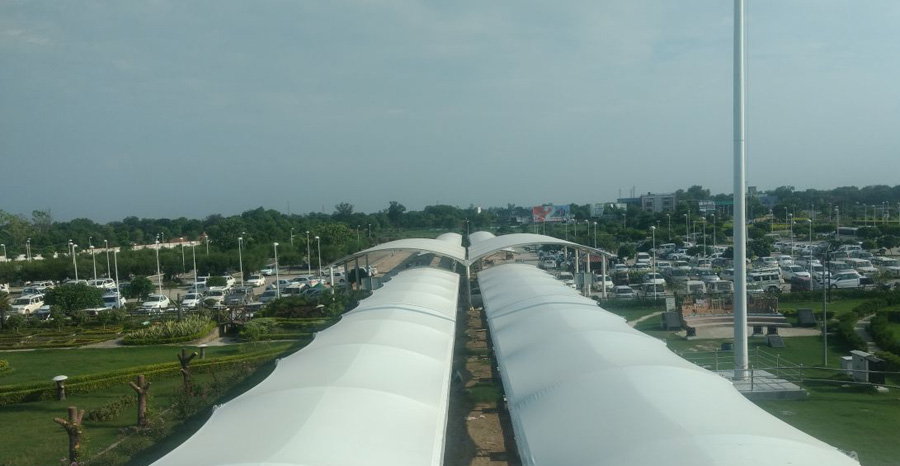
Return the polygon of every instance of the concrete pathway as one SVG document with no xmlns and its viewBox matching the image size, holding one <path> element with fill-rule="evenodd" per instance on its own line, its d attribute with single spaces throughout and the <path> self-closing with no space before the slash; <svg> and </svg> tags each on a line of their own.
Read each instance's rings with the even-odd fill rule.
<svg viewBox="0 0 900 466">
<path fill-rule="evenodd" d="M 874 314 L 862 318 L 857 321 L 856 326 L 856 331 L 859 336 L 866 342 L 867 346 L 867 353 L 873 353 L 880 350 L 880 349 L 875 343 L 871 335 L 868 333 L 867 328 L 869 325 L 871 320 L 874 316 Z"/>
<path fill-rule="evenodd" d="M 635 320 L 628 322 L 628 326 L 634 327 L 639 323 L 646 320 L 660 315 L 663 314 L 663 311 L 659 311 L 641 317 Z"/>
</svg>

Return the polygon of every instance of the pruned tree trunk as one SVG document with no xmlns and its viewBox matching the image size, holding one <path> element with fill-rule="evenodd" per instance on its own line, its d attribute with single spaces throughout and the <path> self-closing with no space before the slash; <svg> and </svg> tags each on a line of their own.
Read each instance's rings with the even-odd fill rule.
<svg viewBox="0 0 900 466">
<path fill-rule="evenodd" d="M 73 405 L 68 408 L 68 420 L 57 418 L 52 419 L 57 423 L 61 425 L 67 432 L 69 439 L 69 459 L 70 463 L 74 463 L 78 461 L 80 445 L 80 439 L 82 432 L 81 423 L 84 413 L 84 409 L 79 410 Z"/>
<path fill-rule="evenodd" d="M 147 423 L 146 415 L 147 407 L 147 399 L 148 393 L 151 383 L 149 382 L 145 382 L 145 376 L 141 374 L 137 376 L 137 383 L 133 382 L 129 382 L 129 384 L 134 391 L 138 394 L 138 412 L 137 425 L 140 427 L 145 427 Z"/>
<path fill-rule="evenodd" d="M 191 374 L 189 365 L 192 359 L 199 354 L 195 352 L 188 354 L 186 349 L 183 348 L 178 358 L 182 368 L 180 370 L 183 376 L 184 389 L 186 393 L 192 393 L 192 389 Z"/>
</svg>

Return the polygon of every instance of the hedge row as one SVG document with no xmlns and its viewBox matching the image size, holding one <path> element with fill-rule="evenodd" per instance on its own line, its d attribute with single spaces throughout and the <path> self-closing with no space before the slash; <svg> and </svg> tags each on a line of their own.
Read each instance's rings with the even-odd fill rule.
<svg viewBox="0 0 900 466">
<path fill-rule="evenodd" d="M 309 333 L 268 333 L 268 334 L 259 335 L 258 339 L 262 341 L 281 340 L 300 340 L 310 342 L 314 339 L 314 335 Z"/>
<path fill-rule="evenodd" d="M 148 377 L 158 376 L 162 377 L 173 376 L 180 373 L 180 364 L 175 362 L 140 366 L 69 378 L 66 383 L 66 390 L 68 394 L 81 393 L 88 393 L 126 383 L 133 380 L 136 375 L 142 374 Z M 56 390 L 54 384 L 41 382 L 0 386 L 0 406 L 22 402 L 30 402 L 51 399 L 56 396 Z M 250 362 L 260 362 L 274 358 L 284 351 L 279 349 L 245 354 L 226 356 L 214 359 L 196 360 L 191 365 L 191 369 L 196 373 L 208 372 L 217 369 L 225 369 Z"/>
<path fill-rule="evenodd" d="M 194 333 L 177 337 L 163 338 L 129 338 L 127 335 L 122 342 L 125 345 L 131 345 L 135 346 L 142 345 L 154 345 L 178 343 L 195 340 L 203 337 L 209 334 L 217 325 L 215 322 L 211 321 L 198 331 Z"/>
<path fill-rule="evenodd" d="M 860 317 L 856 314 L 851 312 L 842 315 L 837 318 L 838 322 L 836 327 L 834 333 L 837 338 L 843 345 L 846 350 L 859 350 L 864 351 L 867 349 L 867 345 L 863 338 L 856 332 L 856 324 Z"/>
<path fill-rule="evenodd" d="M 871 319 L 869 327 L 869 332 L 877 346 L 884 351 L 892 353 L 896 355 L 900 355 L 900 342 L 889 325 L 889 320 L 886 313 L 880 313 Z"/>
<path fill-rule="evenodd" d="M 889 352 L 883 351 L 879 351 L 875 353 L 875 355 L 885 361 L 885 370 L 889 372 L 900 372 L 900 357 L 896 354 Z"/>
</svg>

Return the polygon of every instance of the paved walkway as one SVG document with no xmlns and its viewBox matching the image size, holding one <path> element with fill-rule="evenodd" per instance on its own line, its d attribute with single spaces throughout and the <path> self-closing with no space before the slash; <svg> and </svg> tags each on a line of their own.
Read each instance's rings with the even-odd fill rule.
<svg viewBox="0 0 900 466">
<path fill-rule="evenodd" d="M 875 343 L 871 335 L 868 333 L 867 328 L 869 325 L 871 320 L 874 316 L 874 314 L 862 318 L 857 321 L 856 326 L 856 331 L 859 336 L 866 342 L 867 346 L 867 353 L 873 353 L 880 350 L 880 349 Z"/>
<path fill-rule="evenodd" d="M 634 327 L 639 323 L 646 320 L 660 315 L 663 314 L 663 311 L 658 311 L 641 317 L 635 320 L 628 322 L 628 326 Z"/>
</svg>

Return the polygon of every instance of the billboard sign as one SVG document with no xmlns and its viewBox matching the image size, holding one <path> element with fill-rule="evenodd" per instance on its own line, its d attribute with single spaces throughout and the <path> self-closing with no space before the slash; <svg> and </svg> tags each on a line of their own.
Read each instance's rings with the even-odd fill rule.
<svg viewBox="0 0 900 466">
<path fill-rule="evenodd" d="M 533 220 L 535 223 L 552 222 L 565 222 L 569 217 L 569 205 L 544 205 L 542 206 L 533 206 L 532 211 Z"/>
<path fill-rule="evenodd" d="M 604 211 L 604 205 L 601 203 L 596 203 L 591 205 L 591 209 L 590 214 L 592 218 L 598 218 L 603 217 Z"/>
</svg>

